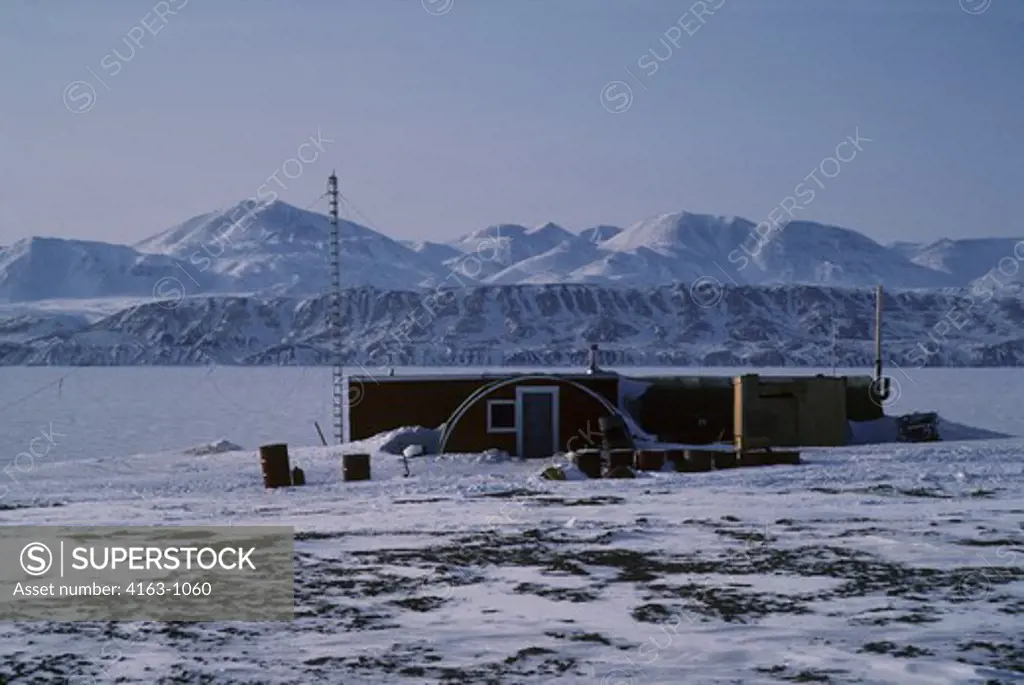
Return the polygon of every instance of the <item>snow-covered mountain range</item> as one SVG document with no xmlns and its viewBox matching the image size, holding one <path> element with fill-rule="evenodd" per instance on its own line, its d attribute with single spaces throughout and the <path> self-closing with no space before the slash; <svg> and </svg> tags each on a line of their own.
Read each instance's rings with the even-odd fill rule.
<svg viewBox="0 0 1024 685">
<path fill-rule="evenodd" d="M 599 342 L 605 364 L 740 366 L 869 366 L 872 360 L 874 297 L 870 291 L 808 286 L 741 286 L 711 292 L 682 285 L 638 289 L 577 284 L 553 285 L 475 286 L 436 293 L 358 288 L 343 292 L 344 361 L 374 374 L 398 365 L 584 365 L 588 343 Z M 112 313 L 56 320 L 53 313 L 25 312 L 0 323 L 0 364 L 105 365 L 124 364 L 330 364 L 329 295 L 309 298 L 215 296 L 143 302 Z M 1024 366 L 1024 309 L 1019 286 L 1007 286 L 1003 291 L 984 295 L 963 290 L 890 292 L 885 295 L 884 339 L 887 366 L 897 364 L 907 372 L 922 366 Z"/>
<path fill-rule="evenodd" d="M 346 364 L 582 364 L 588 342 L 601 342 L 610 362 L 632 364 L 764 365 L 867 365 L 871 360 L 873 297 L 868 286 L 886 285 L 886 354 L 901 365 L 1024 365 L 1020 261 L 1024 259 L 1024 239 L 943 240 L 929 245 L 898 243 L 886 247 L 850 229 L 797 221 L 773 229 L 741 218 L 682 213 L 659 215 L 627 227 L 597 226 L 577 234 L 551 223 L 533 228 L 509 224 L 494 225 L 446 243 L 398 241 L 350 220 L 340 222 Z M 259 205 L 248 202 L 196 217 L 131 246 L 36 237 L 0 249 L 0 364 L 264 364 L 329 362 L 328 308 L 330 228 L 328 217 L 279 202 Z"/>
<path fill-rule="evenodd" d="M 535 228 L 500 223 L 445 243 L 397 241 L 356 222 L 341 221 L 341 272 L 343 286 L 406 290 L 437 286 L 582 283 L 643 288 L 712 278 L 728 285 L 800 284 L 858 288 L 881 284 L 893 289 L 967 287 L 998 269 L 1000 281 L 1021 281 L 1019 262 L 1024 259 L 1024 241 L 1006 238 L 943 240 L 930 244 L 897 243 L 886 247 L 853 230 L 798 220 L 776 227 L 736 218 L 678 212 L 645 219 L 625 228 L 597 226 L 575 234 L 552 222 Z M 277 201 L 260 205 L 247 201 L 225 209 L 200 215 L 130 246 L 54 238 L 29 238 L 0 249 L 0 302 L 23 302 L 65 298 L 130 297 L 229 294 L 312 296 L 325 292 L 329 284 L 329 218 Z"/>
</svg>

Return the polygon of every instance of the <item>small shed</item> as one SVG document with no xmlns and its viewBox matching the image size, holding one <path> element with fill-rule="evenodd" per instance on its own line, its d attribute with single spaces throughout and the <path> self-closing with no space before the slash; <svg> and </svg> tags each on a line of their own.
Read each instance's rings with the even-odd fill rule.
<svg viewBox="0 0 1024 685">
<path fill-rule="evenodd" d="M 822 375 L 798 377 L 761 377 L 754 373 L 735 377 L 734 438 L 738 449 L 745 449 L 747 442 L 765 439 L 773 446 L 841 446 L 847 443 L 848 418 L 847 403 L 848 386 L 846 377 L 830 377 Z"/>
</svg>

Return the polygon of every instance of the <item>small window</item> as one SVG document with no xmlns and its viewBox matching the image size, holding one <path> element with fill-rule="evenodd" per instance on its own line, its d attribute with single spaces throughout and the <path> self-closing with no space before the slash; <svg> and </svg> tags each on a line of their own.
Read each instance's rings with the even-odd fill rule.
<svg viewBox="0 0 1024 685">
<path fill-rule="evenodd" d="M 490 433 L 504 433 L 516 431 L 516 423 L 515 400 L 488 400 L 487 405 L 487 431 Z"/>
</svg>

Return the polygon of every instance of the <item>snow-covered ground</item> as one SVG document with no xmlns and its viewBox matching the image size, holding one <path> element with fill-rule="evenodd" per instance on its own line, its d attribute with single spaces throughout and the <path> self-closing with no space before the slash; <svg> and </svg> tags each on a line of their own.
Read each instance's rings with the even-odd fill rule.
<svg viewBox="0 0 1024 685">
<path fill-rule="evenodd" d="M 657 473 L 633 480 L 550 482 L 536 477 L 544 465 L 471 455 L 413 458 L 408 479 L 399 458 L 375 451 L 380 442 L 345 448 L 374 452 L 372 482 L 341 483 L 338 448 L 315 447 L 314 420 L 330 425 L 325 369 L 234 369 L 213 388 L 201 369 L 86 369 L 54 384 L 68 369 L 0 369 L 0 417 L 5 461 L 11 461 L 39 430 L 52 430 L 51 449 L 0 501 L 2 524 L 285 524 L 296 529 L 296 620 L 289 624 L 95 624 L 21 623 L 0 625 L 0 683 L 595 683 L 621 685 L 697 683 L 1007 683 L 1024 681 L 1024 533 L 1024 439 L 880 445 L 804 451 L 806 464 L 694 474 Z M 1016 435 L 1024 423 L 1023 372 L 923 371 L 904 387 L 893 413 L 936 408 L 949 420 Z M 271 440 L 291 442 L 292 462 L 305 469 L 308 486 L 272 492 L 262 488 L 255 446 Z M 209 449 L 193 449 L 218 439 L 234 442 Z"/>
</svg>

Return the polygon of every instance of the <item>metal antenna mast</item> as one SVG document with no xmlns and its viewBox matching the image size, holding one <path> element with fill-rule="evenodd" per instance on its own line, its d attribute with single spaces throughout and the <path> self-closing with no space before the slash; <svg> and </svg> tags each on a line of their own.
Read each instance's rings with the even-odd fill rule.
<svg viewBox="0 0 1024 685">
<path fill-rule="evenodd" d="M 344 386 L 344 378 L 342 360 L 343 345 L 342 334 L 342 316 L 343 310 L 340 265 L 340 240 L 338 218 L 338 178 L 333 170 L 328 180 L 328 193 L 330 200 L 331 243 L 330 258 L 332 277 L 331 281 L 332 291 L 328 298 L 330 308 L 329 317 L 330 327 L 333 344 L 333 370 L 332 379 L 334 436 L 339 446 L 344 441 L 344 415 L 347 390 Z"/>
</svg>

